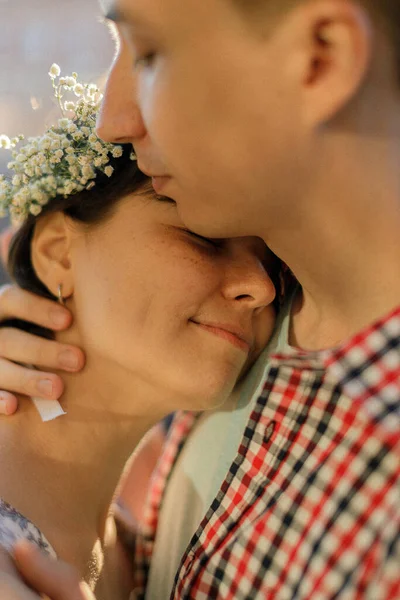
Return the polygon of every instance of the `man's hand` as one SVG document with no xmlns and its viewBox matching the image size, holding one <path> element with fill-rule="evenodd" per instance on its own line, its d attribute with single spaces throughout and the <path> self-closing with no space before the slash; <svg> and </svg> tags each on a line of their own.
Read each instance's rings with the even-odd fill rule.
<svg viewBox="0 0 400 600">
<path fill-rule="evenodd" d="M 39 600 L 43 594 L 51 600 L 95 600 L 94 596 L 87 585 L 80 581 L 77 571 L 66 563 L 48 557 L 33 545 L 23 540 L 15 546 L 14 553 L 15 564 L 26 582 L 36 593 L 21 582 L 6 573 L 0 573 L 0 598 L 10 600 Z"/>
<path fill-rule="evenodd" d="M 60 377 L 48 371 L 55 370 L 62 370 L 70 372 L 78 372 L 84 365 L 84 354 L 80 349 L 50 341 L 10 327 L 0 327 L 0 414 L 13 414 L 17 408 L 18 402 L 15 393 L 47 399 L 58 399 L 63 391 L 63 383 Z M 10 319 L 21 319 L 57 331 L 65 330 L 70 326 L 72 318 L 71 313 L 65 308 L 50 300 L 42 298 L 11 285 L 0 286 L 0 323 Z M 38 370 L 29 369 L 16 364 L 15 362 L 34 365 Z"/>
</svg>

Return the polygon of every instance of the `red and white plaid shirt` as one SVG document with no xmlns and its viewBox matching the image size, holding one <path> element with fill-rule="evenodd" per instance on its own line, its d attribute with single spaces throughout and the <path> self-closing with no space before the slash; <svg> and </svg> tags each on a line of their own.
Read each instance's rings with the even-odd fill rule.
<svg viewBox="0 0 400 600">
<path fill-rule="evenodd" d="M 271 357 L 263 391 L 250 417 L 235 460 L 215 499 L 194 536 L 182 560 L 171 596 L 175 600 L 229 599 L 306 600 L 347 599 L 400 600 L 400 308 L 334 350 L 311 353 L 295 351 Z M 137 598 L 144 598 L 163 494 L 171 471 L 196 418 L 192 413 L 178 413 L 150 489 L 146 523 L 136 543 L 135 568 Z"/>
</svg>

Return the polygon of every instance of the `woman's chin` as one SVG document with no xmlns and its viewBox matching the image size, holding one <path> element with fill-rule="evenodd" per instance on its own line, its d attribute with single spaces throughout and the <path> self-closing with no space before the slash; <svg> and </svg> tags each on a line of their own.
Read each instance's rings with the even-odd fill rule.
<svg viewBox="0 0 400 600">
<path fill-rule="evenodd" d="M 193 380 L 189 390 L 182 394 L 182 404 L 179 408 L 186 410 L 196 411 L 205 411 L 217 408 L 226 402 L 235 387 L 238 377 L 238 371 L 236 371 L 235 376 L 231 376 L 223 379 L 213 378 L 208 373 L 195 387 Z"/>
</svg>

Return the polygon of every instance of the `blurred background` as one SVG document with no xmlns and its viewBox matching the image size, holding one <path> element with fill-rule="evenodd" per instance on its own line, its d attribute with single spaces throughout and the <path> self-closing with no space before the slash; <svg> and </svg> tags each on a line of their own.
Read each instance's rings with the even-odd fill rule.
<svg viewBox="0 0 400 600">
<path fill-rule="evenodd" d="M 101 12 L 99 8 L 98 0 L 0 0 L 0 132 L 11 137 L 23 132 L 27 136 L 41 134 L 45 126 L 58 117 L 53 91 L 48 74 L 49 67 L 55 62 L 60 65 L 63 75 L 76 71 L 81 81 L 101 81 L 112 61 L 114 48 L 108 30 L 100 20 Z M 0 150 L 0 173 L 6 173 L 6 166 L 10 159 L 8 151 Z M 0 284 L 6 280 L 4 269 L 0 266 Z M 3 220 L 0 224 L 0 231 L 8 225 Z"/>
</svg>

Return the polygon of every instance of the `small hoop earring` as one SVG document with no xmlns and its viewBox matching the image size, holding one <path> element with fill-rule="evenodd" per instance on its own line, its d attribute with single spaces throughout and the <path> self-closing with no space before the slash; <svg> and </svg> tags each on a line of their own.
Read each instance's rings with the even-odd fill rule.
<svg viewBox="0 0 400 600">
<path fill-rule="evenodd" d="M 65 306 L 65 301 L 62 295 L 62 284 L 59 284 L 58 287 L 58 294 L 57 292 L 58 297 L 58 301 L 61 305 Z"/>
</svg>

